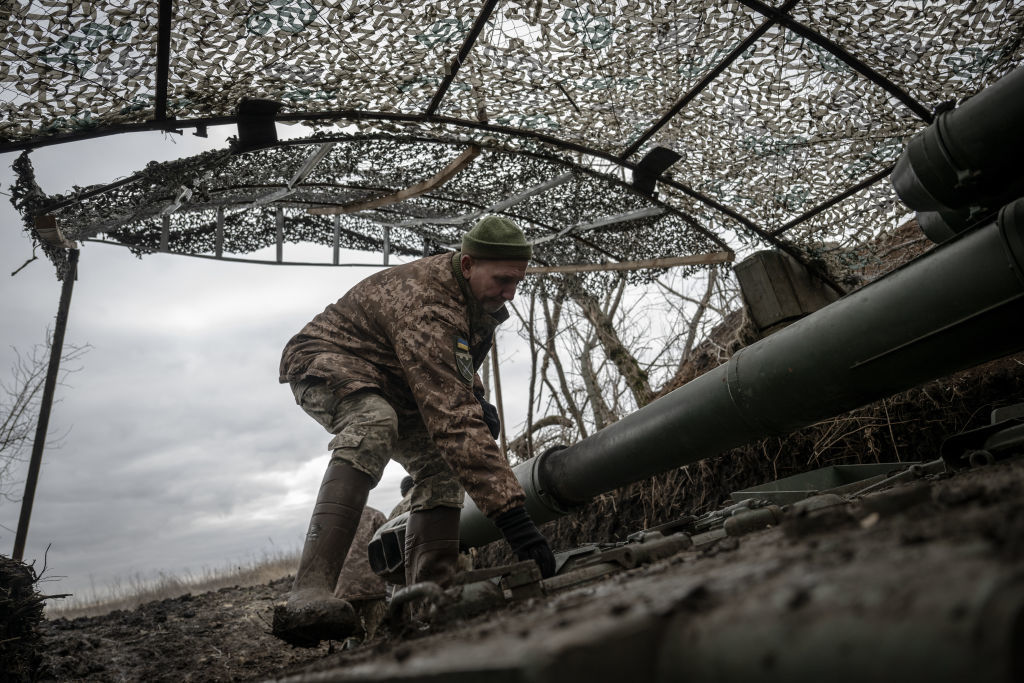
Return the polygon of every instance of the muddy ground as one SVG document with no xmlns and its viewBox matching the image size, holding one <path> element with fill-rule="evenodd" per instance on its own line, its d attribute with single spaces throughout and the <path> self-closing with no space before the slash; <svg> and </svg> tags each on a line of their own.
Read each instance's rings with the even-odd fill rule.
<svg viewBox="0 0 1024 683">
<path fill-rule="evenodd" d="M 170 599 L 101 617 L 51 621 L 43 626 L 44 664 L 42 680 L 133 681 L 240 681 L 272 679 L 381 681 L 416 680 L 614 680 L 594 673 L 630 674 L 632 680 L 676 680 L 684 674 L 697 680 L 799 680 L 815 656 L 837 665 L 847 658 L 857 676 L 830 675 L 831 680 L 917 680 L 922 666 L 932 680 L 957 680 L 967 670 L 980 674 L 973 680 L 1014 680 L 1007 667 L 1021 666 L 1024 631 L 1024 458 L 952 474 L 937 474 L 898 484 L 859 500 L 808 513 L 790 510 L 778 525 L 738 537 L 694 537 L 699 544 L 634 570 L 613 572 L 594 581 L 552 589 L 544 596 L 511 603 L 467 619 L 457 618 L 428 630 L 406 629 L 396 635 L 383 628 L 365 642 L 333 643 L 314 649 L 293 649 L 268 634 L 272 604 L 286 593 L 288 578 L 265 585 Z M 919 661 L 903 657 L 909 646 L 929 653 Z M 887 666 L 881 673 L 865 665 L 881 657 Z M 856 614 L 853 626 L 835 617 Z"/>
</svg>

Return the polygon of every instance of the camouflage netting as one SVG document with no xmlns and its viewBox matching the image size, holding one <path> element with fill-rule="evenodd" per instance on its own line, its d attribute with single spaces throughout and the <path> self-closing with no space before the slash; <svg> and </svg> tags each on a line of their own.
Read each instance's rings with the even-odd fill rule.
<svg viewBox="0 0 1024 683">
<path fill-rule="evenodd" d="M 223 213 L 223 253 L 243 254 L 276 244 L 276 210 L 283 210 L 283 242 L 334 245 L 335 221 L 332 215 L 310 215 L 307 208 L 351 205 L 371 200 L 410 181 L 424 181 L 459 155 L 466 144 L 405 141 L 388 136 L 358 137 L 276 147 L 240 155 L 217 151 L 170 163 L 153 164 L 125 181 L 109 187 L 83 188 L 69 195 L 45 198 L 68 240 L 85 240 L 101 234 L 144 254 L 161 250 L 164 214 L 169 217 L 166 249 L 172 253 L 209 254 L 216 250 L 218 210 Z M 564 160 L 488 148 L 443 186 L 426 195 L 338 216 L 338 246 L 344 248 L 380 252 L 387 227 L 390 253 L 413 255 L 459 244 L 463 232 L 514 195 L 518 201 L 502 210 L 522 226 L 535 245 L 537 262 L 547 264 L 632 260 L 728 250 L 726 244 L 673 207 L 637 192 L 620 180 L 580 168 Z M 316 151 L 327 152 L 301 182 L 290 184 L 305 162 Z M 30 166 L 22 157 L 18 169 L 25 169 L 18 187 L 30 187 Z M 552 179 L 543 192 L 521 196 Z M 622 217 L 618 223 L 598 224 L 607 217 Z M 18 190 L 16 199 L 33 193 Z"/>
<path fill-rule="evenodd" d="M 1008 0 L 937 3 L 920 0 L 848 1 L 792 0 L 772 6 L 759 0 L 662 2 L 432 0 L 427 2 L 274 0 L 129 3 L 125 1 L 15 0 L 0 11 L 0 24 L 10 39 L 0 57 L 0 152 L 125 130 L 180 129 L 233 122 L 242 97 L 259 97 L 283 103 L 278 120 L 347 126 L 352 133 L 284 200 L 266 199 L 264 190 L 281 189 L 314 148 L 308 145 L 232 158 L 215 154 L 143 171 L 139 182 L 63 210 L 65 220 L 82 215 L 87 225 L 62 223 L 73 235 L 101 230 L 141 251 L 154 249 L 153 221 L 172 215 L 171 251 L 209 251 L 211 211 L 226 210 L 224 251 L 243 252 L 275 242 L 274 206 L 288 211 L 287 239 L 327 240 L 330 219 L 312 220 L 301 209 L 316 205 L 344 205 L 394 193 L 429 178 L 472 143 L 486 151 L 446 185 L 417 199 L 342 216 L 343 246 L 379 250 L 383 224 L 391 224 L 395 252 L 420 252 L 423 240 L 453 241 L 468 222 L 449 222 L 572 172 L 572 180 L 501 210 L 525 221 L 533 237 L 559 235 L 542 247 L 550 263 L 641 258 L 775 245 L 800 248 L 826 241 L 854 246 L 890 227 L 903 212 L 885 178 L 908 138 L 930 120 L 936 107 L 971 95 L 1021 63 L 1024 52 L 1024 1 Z M 658 201 L 621 183 L 655 145 L 675 150 L 681 157 L 660 179 Z M 666 203 L 670 211 L 585 234 L 558 234 L 574 226 Z M 103 211 L 107 199 L 123 209 Z"/>
</svg>

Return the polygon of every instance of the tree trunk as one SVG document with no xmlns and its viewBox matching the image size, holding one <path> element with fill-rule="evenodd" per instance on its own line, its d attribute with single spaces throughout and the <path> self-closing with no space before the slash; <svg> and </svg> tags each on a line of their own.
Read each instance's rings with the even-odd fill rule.
<svg viewBox="0 0 1024 683">
<path fill-rule="evenodd" d="M 652 401 L 653 393 L 650 386 L 648 374 L 641 366 L 639 362 L 622 342 L 614 325 L 613 319 L 603 309 L 595 297 L 583 290 L 579 278 L 573 277 L 568 280 L 570 296 L 593 326 L 607 358 L 613 363 L 627 384 L 639 408 Z"/>
</svg>

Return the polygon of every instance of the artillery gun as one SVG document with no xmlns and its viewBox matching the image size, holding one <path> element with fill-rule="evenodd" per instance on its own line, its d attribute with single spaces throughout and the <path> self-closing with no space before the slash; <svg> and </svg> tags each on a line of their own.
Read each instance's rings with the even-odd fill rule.
<svg viewBox="0 0 1024 683">
<path fill-rule="evenodd" d="M 420 671 L 441 680 L 461 680 L 486 673 L 504 681 L 577 680 L 580 670 L 657 680 L 810 680 L 824 675 L 836 680 L 1024 680 L 1024 574 L 1011 563 L 993 563 L 969 544 L 957 563 L 939 567 L 921 553 L 880 547 L 868 555 L 847 549 L 849 566 L 801 577 L 797 555 L 835 552 L 813 536 L 845 526 L 867 530 L 889 514 L 957 495 L 940 475 L 1017 456 L 1024 452 L 1024 405 L 995 411 L 990 426 L 950 438 L 934 462 L 832 467 L 733 494 L 733 505 L 698 518 L 690 517 L 635 533 L 625 544 L 593 544 L 557 554 L 558 573 L 543 581 L 532 562 L 467 572 L 446 593 L 419 585 L 400 590 L 390 605 L 396 616 L 407 602 L 427 601 L 438 620 L 475 614 L 543 595 L 549 601 L 602 577 L 647 566 L 649 572 L 633 586 L 633 602 L 615 601 L 616 583 L 589 588 L 594 608 L 580 608 L 590 623 L 571 636 L 511 648 L 501 657 L 463 649 L 459 658 L 423 657 Z M 554 520 L 606 492 L 771 435 L 781 435 L 926 382 L 1024 349 L 1024 169 L 1019 164 L 1024 143 L 1024 68 L 1019 68 L 957 108 L 940 113 L 935 122 L 910 141 L 892 176 L 896 192 L 918 215 L 925 234 L 941 244 L 926 255 L 745 348 L 717 368 L 578 443 L 543 453 L 513 469 L 527 494 L 527 509 L 538 523 Z M 659 578 L 654 567 L 689 562 L 694 555 L 731 547 L 749 535 L 751 546 L 774 544 L 779 553 L 766 563 L 753 556 L 715 563 L 711 569 Z M 384 577 L 402 573 L 405 516 L 381 526 L 369 547 L 371 566 Z M 480 546 L 501 538 L 495 526 L 468 501 L 459 527 L 463 546 Z M 352 680 L 408 680 L 385 668 Z M 750 598 L 730 604 L 729 592 Z"/>
</svg>

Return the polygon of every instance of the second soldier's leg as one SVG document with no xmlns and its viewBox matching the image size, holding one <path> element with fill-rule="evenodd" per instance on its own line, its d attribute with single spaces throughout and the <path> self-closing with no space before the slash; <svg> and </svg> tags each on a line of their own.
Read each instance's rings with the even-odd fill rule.
<svg viewBox="0 0 1024 683">
<path fill-rule="evenodd" d="M 456 572 L 459 553 L 459 522 L 464 492 L 453 473 L 425 433 L 414 433 L 397 443 L 395 457 L 413 477 L 414 485 L 411 494 L 410 514 L 406 526 L 405 563 L 406 585 L 427 581 L 447 586 Z"/>
<path fill-rule="evenodd" d="M 448 585 L 456 572 L 459 552 L 459 530 L 460 508 L 436 507 L 411 511 L 406 526 L 405 563 L 406 585 L 427 581 L 435 583 L 443 587 Z"/>
</svg>

